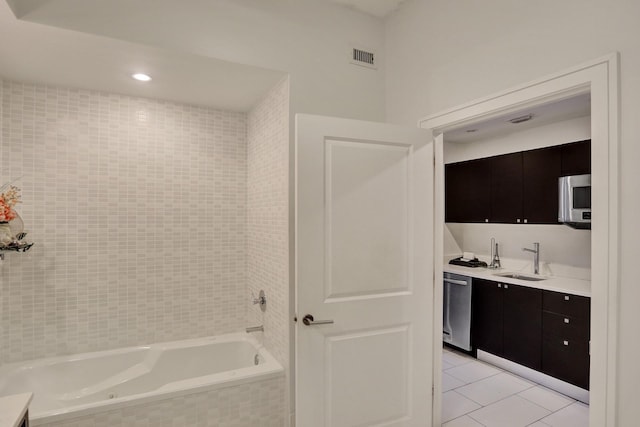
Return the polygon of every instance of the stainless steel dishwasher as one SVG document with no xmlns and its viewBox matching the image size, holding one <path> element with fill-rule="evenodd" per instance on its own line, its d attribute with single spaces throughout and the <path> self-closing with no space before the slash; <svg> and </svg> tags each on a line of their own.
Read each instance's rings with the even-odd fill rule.
<svg viewBox="0 0 640 427">
<path fill-rule="evenodd" d="M 458 348 L 468 351 L 472 351 L 471 342 L 471 313 L 472 281 L 471 277 L 445 272 L 443 282 L 443 341 Z"/>
</svg>

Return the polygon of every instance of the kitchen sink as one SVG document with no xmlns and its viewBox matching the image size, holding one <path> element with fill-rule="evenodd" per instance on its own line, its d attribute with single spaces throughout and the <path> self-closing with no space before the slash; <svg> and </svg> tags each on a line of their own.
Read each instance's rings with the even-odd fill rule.
<svg viewBox="0 0 640 427">
<path fill-rule="evenodd" d="M 518 273 L 508 272 L 504 272 L 506 273 L 494 273 L 495 276 L 515 279 L 527 281 L 542 281 L 547 279 L 546 277 L 540 276 L 535 276 Z"/>
</svg>

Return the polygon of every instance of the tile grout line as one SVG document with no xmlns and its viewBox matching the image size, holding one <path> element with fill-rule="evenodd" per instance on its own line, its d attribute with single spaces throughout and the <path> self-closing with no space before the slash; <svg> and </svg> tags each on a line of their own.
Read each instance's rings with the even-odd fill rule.
<svg viewBox="0 0 640 427">
<path fill-rule="evenodd" d="M 578 401 L 567 396 L 561 393 L 555 392 L 565 398 L 572 401 L 559 409 L 553 411 L 544 407 L 519 394 L 536 387 L 544 389 L 548 388 L 539 384 L 521 377 L 510 372 L 486 363 L 478 361 L 479 362 L 501 371 L 499 372 L 477 380 L 451 389 L 446 392 L 453 391 L 460 396 L 480 406 L 479 408 L 461 415 L 446 422 L 448 423 L 462 417 L 467 416 L 483 426 L 487 427 L 471 415 L 473 413 L 504 400 L 513 396 L 517 396 L 533 405 L 538 407 L 548 412 L 548 413 L 529 424 L 527 426 L 540 422 L 546 425 L 542 420 L 578 402 Z M 483 405 L 469 397 L 457 391 L 457 389 L 470 385 L 501 374 L 505 373 L 530 384 L 530 386 L 518 392 L 509 395 L 487 405 Z M 459 366 L 463 366 L 477 360 L 468 355 L 469 361 L 452 367 L 441 371 L 447 374 L 458 381 L 462 380 L 447 372 L 449 370 Z M 454 354 L 459 355 L 453 351 L 448 351 Z"/>
</svg>

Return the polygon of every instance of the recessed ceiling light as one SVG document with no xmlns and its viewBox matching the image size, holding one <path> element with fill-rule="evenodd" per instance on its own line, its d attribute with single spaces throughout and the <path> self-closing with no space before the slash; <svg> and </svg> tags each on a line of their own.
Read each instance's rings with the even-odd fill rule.
<svg viewBox="0 0 640 427">
<path fill-rule="evenodd" d="M 153 79 L 149 76 L 149 75 L 141 73 L 135 73 L 137 74 L 133 74 L 132 77 L 133 78 L 139 81 L 147 82 Z"/>
</svg>

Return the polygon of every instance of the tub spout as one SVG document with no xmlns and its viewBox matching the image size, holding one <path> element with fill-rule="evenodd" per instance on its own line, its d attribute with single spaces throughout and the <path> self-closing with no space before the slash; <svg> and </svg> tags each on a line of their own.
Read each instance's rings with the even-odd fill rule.
<svg viewBox="0 0 640 427">
<path fill-rule="evenodd" d="M 246 333 L 259 332 L 264 332 L 264 328 L 263 325 L 258 325 L 260 326 L 255 326 L 246 328 Z"/>
</svg>

